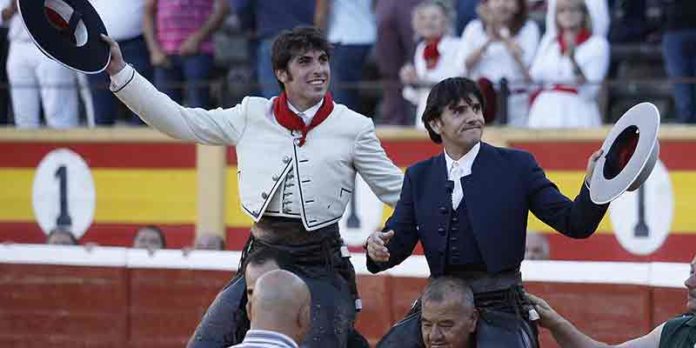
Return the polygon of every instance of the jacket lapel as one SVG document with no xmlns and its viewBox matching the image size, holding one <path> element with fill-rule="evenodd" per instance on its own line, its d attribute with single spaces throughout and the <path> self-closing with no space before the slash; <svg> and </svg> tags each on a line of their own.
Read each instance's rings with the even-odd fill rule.
<svg viewBox="0 0 696 348">
<path fill-rule="evenodd" d="M 473 164 L 472 169 L 472 173 L 469 178 L 463 181 L 463 196 L 467 203 L 467 208 L 472 229 L 475 235 L 484 233 L 488 226 L 491 218 L 501 218 L 498 213 L 501 211 L 499 205 L 501 196 L 504 192 L 498 185 L 504 185 L 503 176 L 504 166 L 501 165 L 498 155 L 492 146 L 482 142 L 480 151 Z"/>
<path fill-rule="evenodd" d="M 444 207 L 452 209 L 451 189 L 450 188 L 454 186 L 448 182 L 447 164 L 446 164 L 444 152 L 435 158 L 433 165 L 434 165 L 431 181 L 434 183 L 433 190 L 438 198 L 438 207 Z"/>
</svg>

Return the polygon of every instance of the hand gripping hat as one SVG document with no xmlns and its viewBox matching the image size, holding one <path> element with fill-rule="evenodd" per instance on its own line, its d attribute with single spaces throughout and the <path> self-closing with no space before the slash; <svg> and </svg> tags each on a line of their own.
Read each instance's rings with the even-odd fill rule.
<svg viewBox="0 0 696 348">
<path fill-rule="evenodd" d="M 590 199 L 597 204 L 604 204 L 610 202 L 626 191 L 633 191 L 639 188 L 647 179 L 655 166 L 659 153 L 659 144 L 657 139 L 660 121 L 659 111 L 655 105 L 645 102 L 637 105 L 628 110 L 613 127 L 602 145 L 603 153 L 597 162 L 592 175 L 590 186 Z"/>
<path fill-rule="evenodd" d="M 100 34 L 106 34 L 106 28 L 96 11 L 87 0 L 18 0 L 18 5 L 19 12 L 32 39 L 45 55 L 70 68 L 84 73 L 95 74 L 104 70 L 110 61 L 110 53 L 109 46 L 101 40 Z"/>
</svg>

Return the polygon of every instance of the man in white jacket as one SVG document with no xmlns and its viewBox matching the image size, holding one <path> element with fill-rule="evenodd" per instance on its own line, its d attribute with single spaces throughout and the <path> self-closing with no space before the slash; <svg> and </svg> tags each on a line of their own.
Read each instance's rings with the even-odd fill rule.
<svg viewBox="0 0 696 348">
<path fill-rule="evenodd" d="M 360 174 L 379 198 L 385 203 L 393 206 L 399 198 L 403 176 L 400 170 L 388 159 L 375 134 L 373 121 L 339 104 L 334 104 L 327 90 L 330 81 L 329 46 L 321 32 L 313 28 L 299 28 L 282 33 L 274 43 L 272 53 L 273 69 L 283 91 L 280 96 L 271 99 L 248 97 L 231 109 L 208 110 L 184 108 L 156 89 L 123 61 L 117 43 L 104 36 L 111 47 L 112 60 L 106 70 L 111 77 L 111 91 L 149 125 L 171 136 L 182 140 L 212 145 L 232 145 L 236 147 L 239 170 L 238 174 L 242 209 L 255 221 L 245 253 L 260 248 L 276 248 L 288 252 L 292 257 L 294 270 L 308 285 L 312 293 L 313 326 L 303 345 L 315 347 L 345 347 L 360 302 L 357 296 L 354 273 L 347 250 L 341 241 L 337 224 L 350 200 L 356 173 Z M 205 347 L 229 346 L 239 340 L 238 318 L 243 316 L 244 278 L 238 275 L 223 291 L 209 309 L 188 346 Z"/>
</svg>

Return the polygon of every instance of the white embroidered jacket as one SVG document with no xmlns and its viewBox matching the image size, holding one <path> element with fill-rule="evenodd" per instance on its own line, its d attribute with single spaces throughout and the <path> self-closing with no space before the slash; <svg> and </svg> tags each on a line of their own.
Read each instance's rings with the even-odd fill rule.
<svg viewBox="0 0 696 348">
<path fill-rule="evenodd" d="M 299 194 L 299 216 L 307 230 L 316 230 L 338 221 L 342 216 L 354 188 L 356 172 L 360 174 L 380 200 L 393 207 L 399 198 L 403 177 L 402 172 L 387 157 L 376 135 L 372 121 L 340 104 L 335 104 L 333 111 L 325 121 L 310 131 L 303 146 L 297 146 L 290 131 L 278 124 L 272 114 L 272 102 L 266 98 L 246 97 L 234 108 L 209 110 L 182 107 L 160 92 L 132 68 L 128 66 L 112 77 L 112 89 L 119 99 L 151 126 L 177 139 L 211 145 L 236 145 L 241 204 L 244 211 L 257 222 L 263 214 L 273 215 L 280 212 L 268 211 L 270 201 L 279 201 L 277 209 L 283 209 L 283 197 L 271 199 L 293 181 L 296 188 L 289 191 Z"/>
</svg>

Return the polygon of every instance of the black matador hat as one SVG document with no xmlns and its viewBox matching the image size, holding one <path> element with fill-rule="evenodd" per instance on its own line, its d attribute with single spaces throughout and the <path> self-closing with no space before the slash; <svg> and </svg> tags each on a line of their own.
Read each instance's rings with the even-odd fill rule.
<svg viewBox="0 0 696 348">
<path fill-rule="evenodd" d="M 653 169 L 658 158 L 659 152 L 658 133 L 660 122 L 660 115 L 656 106 L 651 103 L 645 102 L 634 106 L 625 113 L 613 127 L 602 145 L 603 154 L 597 162 L 592 175 L 590 186 L 590 199 L 597 204 L 604 204 L 610 202 L 626 191 L 633 191 L 637 189 L 646 181 Z"/>
<path fill-rule="evenodd" d="M 107 34 L 104 24 L 96 11 L 87 0 L 18 0 L 18 10 L 32 39 L 45 55 L 76 71 L 91 74 L 95 74 L 104 70 L 110 61 L 110 50 L 108 44 L 102 41 L 100 34 Z"/>
</svg>

